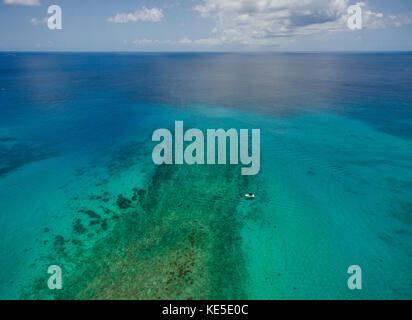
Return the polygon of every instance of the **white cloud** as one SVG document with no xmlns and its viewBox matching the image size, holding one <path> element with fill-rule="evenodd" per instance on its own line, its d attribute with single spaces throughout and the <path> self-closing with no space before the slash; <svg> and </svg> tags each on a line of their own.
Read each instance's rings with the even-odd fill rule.
<svg viewBox="0 0 412 320">
<path fill-rule="evenodd" d="M 21 5 L 34 6 L 38 6 L 40 5 L 40 1 L 38 0 L 5 0 L 3 1 L 5 4 L 14 5 Z"/>
<path fill-rule="evenodd" d="M 393 17 L 392 15 L 392 19 L 391 19 L 394 26 L 399 27 L 403 25 L 411 24 L 412 22 L 412 11 L 409 11 L 409 12 L 402 14 L 397 15 Z"/>
<path fill-rule="evenodd" d="M 162 40 L 148 39 L 144 38 L 144 39 L 135 40 L 131 42 L 133 44 L 140 47 L 153 46 L 151 47 L 162 45 L 179 46 L 177 45 L 194 46 L 192 45 L 207 47 L 211 47 L 216 46 L 222 44 L 222 41 L 219 39 L 214 39 L 210 38 L 200 39 L 193 40 L 188 38 L 183 38 L 179 40 Z"/>
<path fill-rule="evenodd" d="M 263 0 L 259 1 L 251 0 L 204 0 L 203 4 L 194 8 L 204 17 L 210 17 L 216 19 L 216 26 L 213 31 L 214 36 L 210 41 L 216 43 L 218 38 L 222 42 L 238 43 L 249 45 L 273 45 L 286 40 L 289 38 L 345 29 L 347 11 L 349 0 Z"/>
<path fill-rule="evenodd" d="M 194 8 L 202 17 L 213 19 L 215 24 L 208 37 L 197 39 L 184 38 L 179 40 L 150 40 L 146 39 L 133 41 L 136 46 L 151 46 L 166 45 L 194 47 L 235 47 L 286 46 L 305 37 L 316 37 L 320 39 L 329 39 L 335 32 L 352 32 L 347 25 L 349 16 L 348 7 L 356 2 L 352 0 L 202 0 L 202 3 Z M 363 29 L 380 29 L 390 27 L 397 27 L 412 23 L 412 12 L 386 16 L 372 7 L 365 1 L 356 3 L 362 8 Z"/>
<path fill-rule="evenodd" d="M 145 39 L 136 40 L 132 41 L 133 44 L 137 46 L 150 46 L 164 44 L 168 44 L 172 42 L 168 40 L 155 40 L 149 39 L 143 38 Z"/>
<path fill-rule="evenodd" d="M 118 23 L 125 23 L 142 21 L 157 22 L 161 21 L 163 19 L 164 15 L 162 9 L 155 8 L 149 9 L 143 6 L 142 10 L 135 11 L 134 13 L 120 13 L 116 14 L 114 17 L 110 17 L 106 20 L 109 22 Z"/>
<path fill-rule="evenodd" d="M 46 24 L 48 20 L 48 17 L 44 17 L 43 19 L 34 18 L 33 17 L 30 21 L 31 24 L 35 26 L 41 25 L 42 24 Z"/>
<path fill-rule="evenodd" d="M 363 13 L 363 17 L 364 23 L 366 28 L 371 29 L 383 29 L 389 27 L 400 27 L 404 25 L 411 24 L 412 22 L 412 11 L 395 15 L 393 14 L 385 17 L 382 13 L 376 13 L 372 11 L 368 10 Z"/>
<path fill-rule="evenodd" d="M 354 2 L 347 0 L 225 0 L 203 0 L 202 4 L 194 8 L 202 17 L 215 19 L 216 25 L 212 31 L 209 39 L 196 40 L 200 43 L 205 44 L 216 45 L 228 43 L 254 46 L 277 45 L 292 41 L 297 38 L 314 35 L 323 35 L 335 32 L 350 31 L 347 26 L 348 14 L 348 7 Z M 357 2 L 363 8 L 363 27 L 367 29 L 383 28 L 393 25 L 411 23 L 412 14 L 398 15 L 387 19 L 382 13 L 374 12 L 365 2 Z"/>
</svg>

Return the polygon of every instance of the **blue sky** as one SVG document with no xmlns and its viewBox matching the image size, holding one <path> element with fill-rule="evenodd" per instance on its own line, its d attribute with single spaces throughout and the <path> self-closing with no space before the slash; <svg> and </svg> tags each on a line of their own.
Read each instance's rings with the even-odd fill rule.
<svg viewBox="0 0 412 320">
<path fill-rule="evenodd" d="M 351 31 L 347 26 L 348 7 L 359 2 L 347 0 L 148 0 L 0 0 L 0 51 L 7 51 L 355 51 L 412 50 L 412 0 L 367 0 L 359 3 L 362 9 L 363 23 L 362 30 Z M 55 4 L 61 6 L 63 15 L 63 30 L 51 30 L 47 28 L 48 7 Z"/>
</svg>

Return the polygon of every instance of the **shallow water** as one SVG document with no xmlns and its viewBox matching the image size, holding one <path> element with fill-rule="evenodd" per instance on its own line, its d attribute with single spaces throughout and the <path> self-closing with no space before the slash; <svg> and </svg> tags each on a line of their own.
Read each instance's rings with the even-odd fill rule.
<svg viewBox="0 0 412 320">
<path fill-rule="evenodd" d="M 3 54 L 0 58 L 0 146 L 0 224 L 2 239 L 0 249 L 0 298 L 77 299 L 357 299 L 412 298 L 411 258 L 412 176 L 411 77 L 412 54 L 337 55 L 309 54 L 243 55 L 221 54 L 22 54 L 12 57 Z M 240 175 L 240 166 L 154 166 L 151 156 L 152 149 L 151 134 L 158 128 L 173 128 L 175 120 L 183 120 L 186 128 L 261 129 L 262 169 L 257 176 L 245 177 Z M 47 288 L 47 267 L 53 264 L 61 265 L 63 272 L 63 290 L 53 292 Z M 347 288 L 347 267 L 358 264 L 363 270 L 363 290 L 353 292 Z M 242 196 L 250 191 L 256 194 L 256 201 L 245 201 Z"/>
</svg>

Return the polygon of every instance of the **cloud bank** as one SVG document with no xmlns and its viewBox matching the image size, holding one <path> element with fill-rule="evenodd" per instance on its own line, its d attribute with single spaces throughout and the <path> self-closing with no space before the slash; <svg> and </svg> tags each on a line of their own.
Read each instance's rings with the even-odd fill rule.
<svg viewBox="0 0 412 320">
<path fill-rule="evenodd" d="M 149 9 L 143 6 L 142 10 L 135 11 L 134 13 L 119 13 L 114 16 L 107 19 L 108 22 L 125 24 L 123 23 L 140 22 L 138 21 L 147 22 L 159 22 L 163 19 L 164 15 L 162 11 L 162 9 L 155 8 Z"/>
<path fill-rule="evenodd" d="M 215 19 L 216 25 L 211 34 L 209 39 L 203 39 L 204 44 L 237 44 L 255 46 L 265 46 L 276 45 L 302 37 L 314 35 L 323 35 L 337 32 L 350 31 L 347 26 L 348 14 L 348 7 L 354 3 L 348 0 L 223 0 L 203 0 L 202 4 L 193 9 L 199 13 L 201 17 Z M 384 17 L 383 13 L 375 12 L 364 2 L 357 2 L 363 8 L 363 29 L 376 29 L 411 23 L 412 13 Z"/>
</svg>

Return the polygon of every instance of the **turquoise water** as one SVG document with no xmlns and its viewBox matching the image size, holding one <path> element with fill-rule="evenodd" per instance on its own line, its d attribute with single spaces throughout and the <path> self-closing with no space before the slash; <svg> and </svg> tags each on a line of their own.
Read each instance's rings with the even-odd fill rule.
<svg viewBox="0 0 412 320">
<path fill-rule="evenodd" d="M 0 250 L 0 298 L 34 299 L 410 299 L 412 295 L 411 257 L 412 173 L 411 78 L 412 54 L 343 55 L 289 54 L 263 55 L 197 54 L 118 55 L 114 54 L 22 54 L 12 57 L 3 54 L 0 59 L 0 156 L 0 225 L 2 238 Z M 240 166 L 155 166 L 152 161 L 152 132 L 159 128 L 173 129 L 175 120 L 183 120 L 186 128 L 261 129 L 261 171 L 257 176 L 241 177 Z M 47 288 L 47 267 L 53 264 L 61 265 L 63 272 L 63 290 L 53 292 Z M 349 265 L 360 265 L 363 273 L 363 289 L 352 291 L 347 286 Z M 257 201 L 244 201 L 243 194 L 256 193 Z"/>
</svg>

